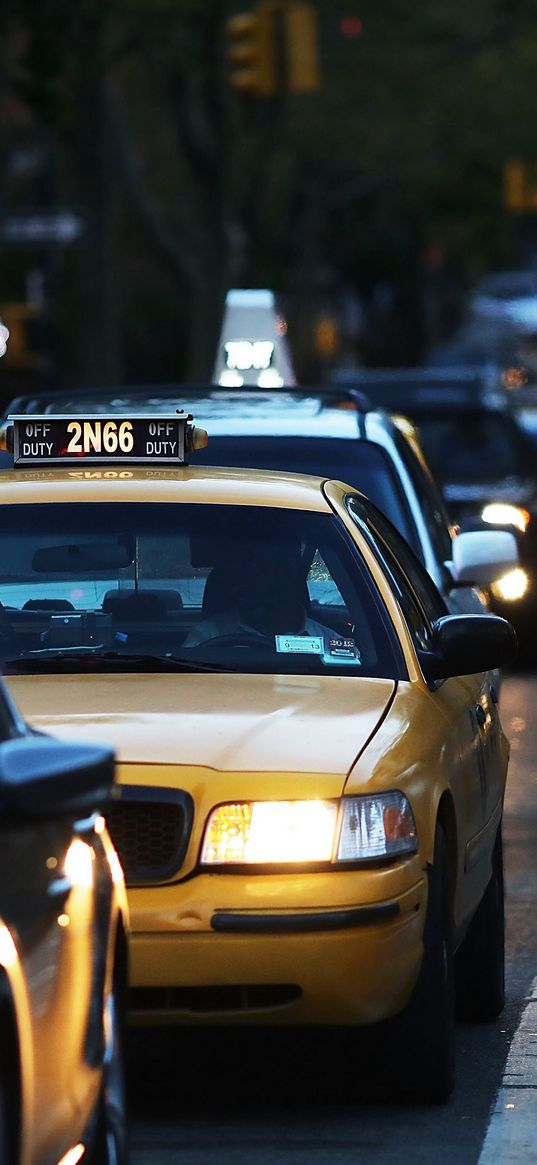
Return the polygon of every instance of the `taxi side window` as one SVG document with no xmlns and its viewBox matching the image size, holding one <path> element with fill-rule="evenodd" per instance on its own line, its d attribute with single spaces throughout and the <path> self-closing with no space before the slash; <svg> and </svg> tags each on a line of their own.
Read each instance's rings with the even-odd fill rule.
<svg viewBox="0 0 537 1165">
<path fill-rule="evenodd" d="M 382 567 L 392 583 L 407 623 L 415 648 L 421 650 L 430 650 L 432 645 L 431 623 L 448 613 L 446 605 L 431 579 L 406 542 L 380 512 L 373 505 L 366 506 L 360 498 L 348 496 L 347 507 L 350 515 L 368 539 Z"/>
</svg>

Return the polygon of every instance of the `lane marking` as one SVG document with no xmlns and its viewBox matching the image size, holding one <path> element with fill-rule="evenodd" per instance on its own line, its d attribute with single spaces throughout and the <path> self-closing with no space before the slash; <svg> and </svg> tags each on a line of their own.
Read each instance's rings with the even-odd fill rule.
<svg viewBox="0 0 537 1165">
<path fill-rule="evenodd" d="M 532 984 L 528 1001 L 510 1047 L 500 1088 L 498 1092 L 479 1160 L 478 1165 L 537 1165 L 537 977 Z"/>
</svg>

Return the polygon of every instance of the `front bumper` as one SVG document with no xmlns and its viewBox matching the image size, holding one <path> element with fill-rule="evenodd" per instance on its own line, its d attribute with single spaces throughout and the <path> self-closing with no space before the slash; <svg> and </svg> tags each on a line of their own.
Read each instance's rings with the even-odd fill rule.
<svg viewBox="0 0 537 1165">
<path fill-rule="evenodd" d="M 131 891 L 130 900 L 133 931 L 131 950 L 131 1020 L 138 1023 L 363 1025 L 385 1019 L 404 1008 L 420 969 L 427 888 L 427 881 L 418 857 L 385 869 L 324 874 L 240 875 L 201 875 L 187 884 Z"/>
</svg>

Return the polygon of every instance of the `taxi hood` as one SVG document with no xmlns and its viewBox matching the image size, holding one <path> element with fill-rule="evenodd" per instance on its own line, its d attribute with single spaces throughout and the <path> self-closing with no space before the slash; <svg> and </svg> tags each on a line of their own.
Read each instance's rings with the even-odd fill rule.
<svg viewBox="0 0 537 1165">
<path fill-rule="evenodd" d="M 397 687 L 393 680 L 352 677 L 322 677 L 164 673 L 160 674 L 129 674 L 9 676 L 5 680 L 20 710 L 32 726 L 67 740 L 86 738 L 112 745 L 122 763 L 201 766 L 221 771 L 328 773 L 346 776 L 385 715 Z"/>
</svg>

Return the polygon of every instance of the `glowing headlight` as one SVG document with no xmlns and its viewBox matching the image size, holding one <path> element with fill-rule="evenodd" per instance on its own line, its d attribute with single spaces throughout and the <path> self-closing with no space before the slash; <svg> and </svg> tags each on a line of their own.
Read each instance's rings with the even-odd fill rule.
<svg viewBox="0 0 537 1165">
<path fill-rule="evenodd" d="M 343 812 L 337 856 L 339 861 L 369 860 L 411 853 L 417 850 L 417 835 L 413 814 L 407 798 L 399 792 L 392 791 L 382 794 L 345 798 L 342 804 Z"/>
<path fill-rule="evenodd" d="M 524 532 L 530 520 L 530 515 L 527 510 L 509 503 L 498 502 L 486 505 L 481 514 L 482 520 L 488 524 L 495 525 L 510 525 Z"/>
<path fill-rule="evenodd" d="M 516 601 L 522 599 L 528 590 L 530 583 L 527 573 L 522 568 L 516 568 L 495 582 L 491 586 L 491 591 L 494 596 L 504 601 Z"/>
<path fill-rule="evenodd" d="M 8 929 L 2 924 L 0 924 L 0 964 L 4 967 L 11 967 L 16 966 L 18 959 L 18 953 L 13 939 Z"/>
<path fill-rule="evenodd" d="M 345 798 L 340 802 L 315 801 L 236 803 L 219 806 L 211 813 L 206 828 L 201 857 L 201 865 L 246 864 L 272 864 L 370 860 L 415 852 L 417 848 L 416 828 L 409 803 L 401 793 L 392 791 L 382 794 Z"/>
<path fill-rule="evenodd" d="M 84 887 L 90 887 L 93 883 L 93 863 L 94 857 L 92 849 L 80 839 L 75 839 L 71 843 L 65 857 L 64 864 L 64 871 L 73 886 Z"/>
<path fill-rule="evenodd" d="M 289 801 L 277 802 L 235 803 L 220 806 L 213 811 L 208 822 L 203 843 L 201 859 L 202 864 L 295 863 L 330 861 L 332 857 L 338 809 L 337 803 L 322 801 Z"/>
</svg>

